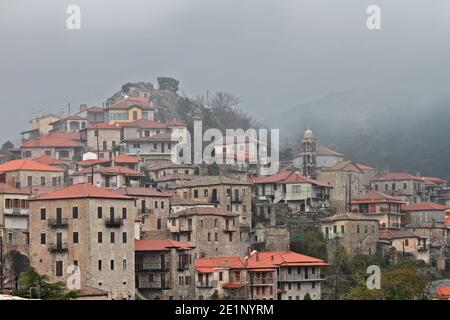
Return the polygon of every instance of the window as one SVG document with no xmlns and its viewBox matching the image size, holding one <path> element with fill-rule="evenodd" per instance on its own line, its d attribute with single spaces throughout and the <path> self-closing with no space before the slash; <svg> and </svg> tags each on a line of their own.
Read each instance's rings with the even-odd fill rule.
<svg viewBox="0 0 450 320">
<path fill-rule="evenodd" d="M 229 242 L 232 242 L 233 240 L 233 235 L 230 231 L 229 236 Z"/>
<path fill-rule="evenodd" d="M 32 176 L 28 176 L 27 179 L 27 184 L 28 186 L 32 186 L 33 182 L 32 181 Z"/>
<path fill-rule="evenodd" d="M 59 151 L 59 158 L 66 159 L 68 159 L 70 156 L 69 151 Z"/>
<path fill-rule="evenodd" d="M 161 228 L 161 218 L 157 218 L 157 230 L 160 230 Z"/>
<path fill-rule="evenodd" d="M 132 117 L 133 115 L 133 120 L 138 120 L 138 112 L 137 111 L 133 111 Z"/>
<path fill-rule="evenodd" d="M 112 141 L 112 148 L 114 149 L 116 146 L 116 141 Z"/>
<path fill-rule="evenodd" d="M 157 148 L 157 143 L 154 143 L 153 148 L 154 149 L 156 150 Z"/>
<path fill-rule="evenodd" d="M 341 234 L 344 234 L 345 232 L 345 226 L 343 225 L 341 225 Z"/>
<path fill-rule="evenodd" d="M 127 261 L 124 259 L 122 262 L 122 269 L 125 270 L 127 269 Z"/>
<path fill-rule="evenodd" d="M 98 207 L 97 210 L 97 216 L 100 220 L 102 217 L 102 207 Z"/>
<path fill-rule="evenodd" d="M 110 243 L 115 243 L 115 232 L 111 232 L 110 235 Z"/>
<path fill-rule="evenodd" d="M 204 189 L 203 191 L 204 197 L 208 197 L 208 189 Z M 187 174 L 186 171 L 185 173 Z"/>
<path fill-rule="evenodd" d="M 74 260 L 73 263 L 73 265 L 78 266 L 79 265 L 78 260 Z"/>
<path fill-rule="evenodd" d="M 155 201 L 154 204 L 154 205 L 157 210 L 158 206 L 158 201 Z"/>
<path fill-rule="evenodd" d="M 41 208 L 40 212 L 41 220 L 46 220 L 46 210 L 45 208 Z"/>
<path fill-rule="evenodd" d="M 214 222 L 214 227 L 218 227 L 218 219 L 215 219 Z"/>
<path fill-rule="evenodd" d="M 40 180 L 40 184 L 41 186 L 45 186 L 46 185 L 46 181 L 45 177 L 41 177 Z"/>
<path fill-rule="evenodd" d="M 127 208 L 122 208 L 122 217 L 123 219 L 127 219 Z"/>
<path fill-rule="evenodd" d="M 300 193 L 301 191 L 301 186 L 294 185 L 296 186 L 292 186 L 292 193 Z"/>
<path fill-rule="evenodd" d="M 78 232 L 73 232 L 73 243 L 79 243 L 79 236 Z"/>
<path fill-rule="evenodd" d="M 208 233 L 208 241 L 211 241 L 211 235 L 212 234 Z"/>
<path fill-rule="evenodd" d="M 357 225 L 357 233 L 360 233 L 360 227 L 361 226 Z"/>
<path fill-rule="evenodd" d="M 378 184 L 375 184 L 375 190 L 378 191 Z"/>
<path fill-rule="evenodd" d="M 63 276 L 63 261 L 56 261 L 56 276 L 59 277 Z"/>
<path fill-rule="evenodd" d="M 110 270 L 113 271 L 114 269 L 114 260 L 110 260 Z"/>
<path fill-rule="evenodd" d="M 40 237 L 41 241 L 41 244 L 46 244 L 46 233 L 41 233 Z"/>
<path fill-rule="evenodd" d="M 198 190 L 194 190 L 194 198 L 198 198 Z"/>
<path fill-rule="evenodd" d="M 403 183 L 403 189 L 406 190 L 407 188 L 407 183 Z"/>
<path fill-rule="evenodd" d="M 406 245 L 404 246 L 409 246 L 409 239 L 405 239 L 404 244 Z"/>
<path fill-rule="evenodd" d="M 122 234 L 122 241 L 123 243 L 127 243 L 127 234 L 128 233 L 124 232 Z"/>
<path fill-rule="evenodd" d="M 102 269 L 102 260 L 98 260 L 98 270 L 101 271 Z"/>
<path fill-rule="evenodd" d="M 72 215 L 73 219 L 78 219 L 78 207 L 73 207 L 72 210 Z"/>
<path fill-rule="evenodd" d="M 337 227 L 335 224 L 333 227 L 333 233 L 337 234 Z"/>
<path fill-rule="evenodd" d="M 246 213 L 247 211 L 247 206 L 245 205 L 243 205 L 243 212 Z"/>
<path fill-rule="evenodd" d="M 200 227 L 203 227 L 203 220 L 200 220 Z"/>
<path fill-rule="evenodd" d="M 56 187 L 57 185 L 57 180 L 58 182 L 57 177 L 52 177 L 52 186 Z"/>
<path fill-rule="evenodd" d="M 102 243 L 102 232 L 98 232 L 98 243 Z"/>
<path fill-rule="evenodd" d="M 161 209 L 164 209 L 164 201 L 161 201 Z"/>
<path fill-rule="evenodd" d="M 219 281 L 223 281 L 223 272 L 219 272 Z"/>
<path fill-rule="evenodd" d="M 103 149 L 103 150 L 107 150 L 107 141 L 103 141 L 103 144 L 102 142 L 103 145 L 102 144 Z"/>
<path fill-rule="evenodd" d="M 217 243 L 218 239 L 218 233 L 215 233 L 215 240 Z"/>
<path fill-rule="evenodd" d="M 312 289 L 315 289 L 315 284 L 317 283 L 313 282 L 312 283 Z"/>
</svg>

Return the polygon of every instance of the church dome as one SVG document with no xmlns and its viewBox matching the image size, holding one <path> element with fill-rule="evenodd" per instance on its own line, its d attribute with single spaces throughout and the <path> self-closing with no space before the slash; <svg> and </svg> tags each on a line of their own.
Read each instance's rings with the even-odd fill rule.
<svg viewBox="0 0 450 320">
<path fill-rule="evenodd" d="M 314 139 L 314 135 L 311 129 L 308 128 L 305 132 L 303 138 L 306 139 Z"/>
</svg>

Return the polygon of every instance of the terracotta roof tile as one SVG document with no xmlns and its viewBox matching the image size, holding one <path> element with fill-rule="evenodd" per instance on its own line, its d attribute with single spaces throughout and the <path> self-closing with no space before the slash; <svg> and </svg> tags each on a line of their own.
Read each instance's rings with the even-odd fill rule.
<svg viewBox="0 0 450 320">
<path fill-rule="evenodd" d="M 41 163 L 51 165 L 65 165 L 65 162 L 61 160 L 57 159 L 54 158 L 44 154 L 44 155 L 37 157 L 31 160 Z"/>
<path fill-rule="evenodd" d="M 223 216 L 234 217 L 239 216 L 239 214 L 235 212 L 226 211 L 225 209 L 217 207 L 192 207 L 175 213 L 171 213 L 170 216 L 171 218 L 176 217 L 184 216 L 201 215 L 212 215 Z"/>
<path fill-rule="evenodd" d="M 38 171 L 59 172 L 63 172 L 64 170 L 60 168 L 55 167 L 42 163 L 33 160 L 23 159 L 16 160 L 12 160 L 0 165 L 0 172 L 7 172 L 24 170 L 25 171 Z"/>
<path fill-rule="evenodd" d="M 422 202 L 413 204 L 409 205 L 406 205 L 404 208 L 405 211 L 444 211 L 448 209 L 449 209 L 449 207 L 435 203 L 429 202 Z"/>
<path fill-rule="evenodd" d="M 132 163 L 136 164 L 139 163 L 139 157 L 135 156 L 133 156 L 122 154 L 120 154 L 113 160 L 117 163 Z"/>
<path fill-rule="evenodd" d="M 407 180 L 417 180 L 422 181 L 424 180 L 420 177 L 414 176 L 404 172 L 389 172 L 391 173 L 387 173 L 380 177 L 373 179 L 373 181 L 388 181 Z"/>
<path fill-rule="evenodd" d="M 400 198 L 388 195 L 385 194 L 377 191 L 371 191 L 368 193 L 362 193 L 357 195 L 352 199 L 352 203 L 363 203 L 370 202 L 374 203 L 389 202 L 395 202 L 399 203 L 403 202 L 400 199 Z"/>
<path fill-rule="evenodd" d="M 0 194 L 21 194 L 28 195 L 29 193 L 25 191 L 11 186 L 4 183 L 0 183 Z"/>
</svg>

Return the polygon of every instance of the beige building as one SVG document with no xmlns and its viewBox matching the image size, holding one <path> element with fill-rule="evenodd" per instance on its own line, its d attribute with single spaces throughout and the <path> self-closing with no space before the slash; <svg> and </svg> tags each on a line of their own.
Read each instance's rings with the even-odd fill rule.
<svg viewBox="0 0 450 320">
<path fill-rule="evenodd" d="M 370 191 L 372 192 L 357 195 L 351 202 L 351 208 L 352 212 L 356 212 L 377 219 L 380 223 L 380 228 L 385 229 L 400 229 L 404 221 L 405 215 L 403 212 L 403 207 L 404 203 L 397 197 L 390 196 L 376 191 Z"/>
<path fill-rule="evenodd" d="M 399 256 L 413 258 L 417 260 L 423 260 L 426 264 L 430 264 L 430 256 L 429 237 L 425 236 L 421 236 L 410 230 L 381 230 L 379 234 L 379 244 L 384 255 L 389 255 L 395 259 Z"/>
<path fill-rule="evenodd" d="M 90 125 L 85 129 L 81 133 L 82 139 L 86 141 L 86 151 L 97 152 L 100 159 L 105 158 L 112 158 L 113 152 L 116 148 L 120 147 L 121 139 L 121 129 L 119 126 L 103 123 L 98 123 Z"/>
<path fill-rule="evenodd" d="M 7 183 L 9 186 L 21 188 L 27 186 L 40 186 L 55 187 L 63 185 L 64 171 L 63 169 L 51 166 L 31 160 L 23 159 L 16 160 L 13 160 L 0 165 L 0 183 Z"/>
<path fill-rule="evenodd" d="M 185 175 L 194 175 L 195 171 L 194 166 L 181 164 L 177 164 L 170 161 L 157 161 L 159 162 L 154 162 L 148 165 L 146 170 L 149 176 L 152 180 L 156 180 L 160 178 L 176 174 Z"/>
<path fill-rule="evenodd" d="M 179 241 L 188 243 L 195 247 L 195 252 L 197 257 L 235 256 L 240 254 L 242 249 L 241 245 L 242 241 L 239 232 L 239 214 L 227 211 L 221 208 L 204 208 L 197 207 L 170 214 L 168 226 L 172 239 Z"/>
<path fill-rule="evenodd" d="M 429 200 L 426 192 L 426 186 L 425 179 L 419 176 L 415 176 L 402 172 L 391 172 L 376 178 L 371 181 L 371 190 L 379 191 L 394 196 L 402 198 L 400 199 L 408 204 L 413 204 L 415 203 Z"/>
<path fill-rule="evenodd" d="M 134 262 L 134 221 L 136 213 L 133 198 L 118 194 L 106 189 L 98 188 L 88 184 L 77 184 L 35 198 L 30 201 L 30 249 L 31 263 L 40 273 L 48 275 L 53 281 L 65 281 L 75 279 L 74 270 L 79 270 L 80 278 L 80 285 L 92 287 L 107 291 L 110 299 L 134 299 L 135 295 Z"/>
<path fill-rule="evenodd" d="M 37 130 L 39 131 L 39 135 L 45 135 L 49 133 L 53 128 L 54 127 L 50 124 L 60 119 L 60 117 L 52 114 L 48 114 L 50 115 L 46 115 L 34 118 L 31 121 L 31 126 L 32 130 Z"/>
<path fill-rule="evenodd" d="M 194 287 L 194 264 L 193 247 L 189 244 L 167 239 L 159 240 L 135 240 L 135 257 L 136 263 L 135 267 L 137 298 L 153 300 L 187 300 L 194 299 L 195 294 Z"/>
</svg>

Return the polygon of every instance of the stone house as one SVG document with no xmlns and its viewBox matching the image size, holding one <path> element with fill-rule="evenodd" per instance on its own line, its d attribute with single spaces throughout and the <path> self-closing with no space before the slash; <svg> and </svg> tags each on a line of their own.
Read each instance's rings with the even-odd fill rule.
<svg viewBox="0 0 450 320">
<path fill-rule="evenodd" d="M 50 124 L 60 119 L 61 117 L 51 114 L 47 115 L 45 115 L 34 118 L 31 121 L 31 126 L 32 130 L 37 130 L 39 136 L 47 135 L 53 128 L 52 124 L 51 126 Z"/>
<path fill-rule="evenodd" d="M 286 202 L 293 211 L 308 212 L 317 212 L 330 209 L 330 195 L 332 188 L 331 186 L 303 176 L 293 169 L 292 171 L 283 171 L 271 176 L 253 178 L 249 181 L 253 182 L 255 191 L 254 194 L 260 200 L 268 199 L 270 203 Z M 259 208 L 255 208 L 257 211 Z"/>
<path fill-rule="evenodd" d="M 170 194 L 158 190 L 154 188 L 132 187 L 122 187 L 113 191 L 131 197 L 135 200 L 135 205 L 137 208 L 137 217 L 141 218 L 140 225 L 139 239 L 166 239 L 169 237 L 168 226 L 167 227 L 170 209 L 169 198 L 170 200 Z"/>
<path fill-rule="evenodd" d="M 181 185 L 190 181 L 194 180 L 197 176 L 193 175 L 179 174 L 169 174 L 155 179 L 154 182 L 155 182 L 157 187 L 162 190 L 170 190 L 174 188 L 178 185 Z"/>
<path fill-rule="evenodd" d="M 73 182 L 74 184 L 85 183 L 93 184 L 99 187 L 115 189 L 120 187 L 129 186 L 138 187 L 144 184 L 143 183 L 144 175 L 140 172 L 124 167 L 117 166 L 113 167 L 105 167 L 97 165 L 76 172 L 72 174 Z"/>
<path fill-rule="evenodd" d="M 320 227 L 327 242 L 327 251 L 329 255 L 329 260 L 334 260 L 337 249 L 341 247 L 345 249 L 351 255 L 359 253 L 367 255 L 374 255 L 377 250 L 377 243 L 379 239 L 379 223 L 378 219 L 369 215 L 365 215 L 353 213 L 338 213 L 329 217 L 322 219 L 320 223 Z"/>
<path fill-rule="evenodd" d="M 194 299 L 195 295 L 194 284 L 194 264 L 193 247 L 189 244 L 167 239 L 159 240 L 135 240 L 135 268 L 136 288 L 138 295 L 150 300 L 185 300 Z"/>
<path fill-rule="evenodd" d="M 410 230 L 391 230 L 388 229 L 379 231 L 379 246 L 383 255 L 390 255 L 394 254 L 394 259 L 396 259 L 398 255 L 405 257 L 411 257 L 417 260 L 423 260 L 426 264 L 430 264 L 430 256 L 429 237 L 425 236 L 421 236 Z"/>
<path fill-rule="evenodd" d="M 211 203 L 206 203 L 202 201 L 187 198 L 183 198 L 176 196 L 172 196 L 170 199 L 170 211 L 171 213 L 175 213 L 188 209 L 196 207 L 204 207 L 211 208 L 216 207 L 216 205 Z"/>
<path fill-rule="evenodd" d="M 184 175 L 194 175 L 195 171 L 195 167 L 190 165 L 181 164 L 177 164 L 170 161 L 161 161 L 152 163 L 147 166 L 146 170 L 151 180 L 156 180 L 163 177 L 177 174 Z"/>
<path fill-rule="evenodd" d="M 81 130 L 86 128 L 87 124 L 87 118 L 78 114 L 74 114 L 57 120 L 49 124 L 53 127 L 51 131 L 52 132 L 77 132 Z"/>
<path fill-rule="evenodd" d="M 380 228 L 395 229 L 400 229 L 405 217 L 403 210 L 404 203 L 397 197 L 390 196 L 377 191 L 370 191 L 372 192 L 359 194 L 352 199 L 351 206 L 352 211 L 378 219 L 380 223 Z"/>
<path fill-rule="evenodd" d="M 195 207 L 174 213 L 170 213 L 168 226 L 171 238 L 175 240 L 188 243 L 195 247 L 195 252 L 197 257 L 207 258 L 221 256 L 233 256 L 240 255 L 242 248 L 242 242 L 239 232 L 239 214 L 227 211 L 222 208 Z"/>
<path fill-rule="evenodd" d="M 371 182 L 371 190 L 379 191 L 389 195 L 400 197 L 402 201 L 408 204 L 413 204 L 415 203 L 430 200 L 426 193 L 425 180 L 419 176 L 415 176 L 402 172 L 391 172 L 375 178 Z"/>
<path fill-rule="evenodd" d="M 54 281 L 66 281 L 74 277 L 74 270 L 79 270 L 81 286 L 88 286 L 107 291 L 109 299 L 135 299 L 134 258 L 134 221 L 136 213 L 133 199 L 127 196 L 118 194 L 106 189 L 96 187 L 89 184 L 77 184 L 34 198 L 30 200 L 30 251 L 31 265 L 36 268 L 39 273 L 47 275 Z"/>
<path fill-rule="evenodd" d="M 81 131 L 82 140 L 86 141 L 86 151 L 98 153 L 98 158 L 102 159 L 107 158 L 111 159 L 113 155 L 113 151 L 120 146 L 121 140 L 121 128 L 118 126 L 105 123 L 96 123 L 88 126 L 88 127 Z"/>
<path fill-rule="evenodd" d="M 330 192 L 330 206 L 338 212 L 344 212 L 349 211 L 348 205 L 350 201 L 356 194 L 364 192 L 367 188 L 364 184 L 365 178 L 365 173 L 358 165 L 350 161 L 342 161 L 331 167 L 322 167 L 317 170 L 317 180 L 334 188 Z"/>
<path fill-rule="evenodd" d="M 0 165 L 0 183 L 6 183 L 11 186 L 21 188 L 27 186 L 63 186 L 64 170 L 59 168 L 40 163 L 32 160 L 22 159 L 18 160 L 13 160 Z"/>
</svg>

